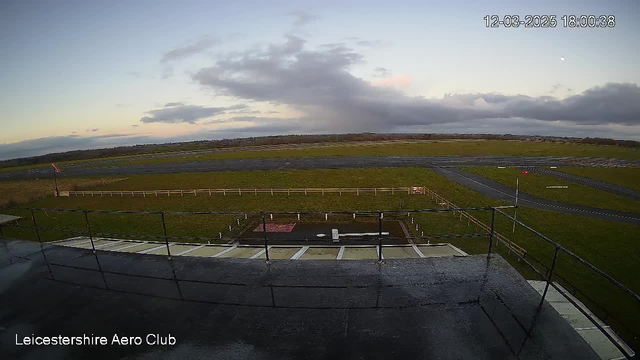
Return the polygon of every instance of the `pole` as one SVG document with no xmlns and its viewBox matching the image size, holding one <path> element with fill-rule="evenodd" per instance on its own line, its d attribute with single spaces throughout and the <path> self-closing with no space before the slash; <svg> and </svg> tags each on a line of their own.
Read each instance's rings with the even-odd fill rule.
<svg viewBox="0 0 640 360">
<path fill-rule="evenodd" d="M 39 242 L 42 247 L 42 243 L 38 227 L 37 226 L 36 220 L 35 218 L 34 211 L 35 210 L 31 209 L 31 214 L 32 220 L 37 236 Z"/>
<path fill-rule="evenodd" d="M 495 214 L 495 210 L 496 209 L 492 208 L 491 227 L 489 241 L 489 243 L 488 256 L 491 252 L 492 248 L 492 244 L 494 233 Z"/>
<path fill-rule="evenodd" d="M 382 260 L 382 216 L 383 216 L 381 212 L 379 212 L 379 233 L 378 256 L 378 261 L 381 262 Z"/>
<path fill-rule="evenodd" d="M 515 200 L 515 204 L 516 208 L 514 210 L 514 221 L 512 231 L 512 233 L 515 233 L 516 220 L 517 214 L 518 199 L 519 189 L 519 180 L 517 177 L 516 182 L 516 187 Z"/>
<path fill-rule="evenodd" d="M 95 255 L 96 251 L 92 235 L 92 231 L 91 230 L 87 212 L 85 209 L 84 213 L 88 232 L 92 246 L 92 251 Z"/>
<path fill-rule="evenodd" d="M 56 194 L 57 197 L 59 197 L 59 191 L 57 181 L 56 169 L 54 167 L 53 169 L 54 179 Z"/>
<path fill-rule="evenodd" d="M 164 212 L 161 212 L 161 216 L 163 229 L 165 241 L 168 257 L 168 259 L 171 259 L 171 257 L 169 245 L 167 232 L 166 228 Z"/>
<path fill-rule="evenodd" d="M 262 217 L 263 226 L 264 240 L 264 244 L 265 252 L 266 262 L 270 262 L 269 256 L 268 245 L 267 231 L 266 226 L 266 222 L 265 215 L 263 212 Z"/>
<path fill-rule="evenodd" d="M 549 270 L 549 272 L 547 277 L 547 281 L 545 287 L 539 306 L 539 308 L 541 308 L 543 304 L 549 287 L 552 280 L 553 273 L 557 260 L 559 251 L 559 247 L 556 246 L 553 261 Z"/>
</svg>

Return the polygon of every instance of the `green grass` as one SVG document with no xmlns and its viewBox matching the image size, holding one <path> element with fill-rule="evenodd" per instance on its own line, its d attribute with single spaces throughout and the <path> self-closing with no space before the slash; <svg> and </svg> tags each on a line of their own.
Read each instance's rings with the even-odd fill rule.
<svg viewBox="0 0 640 360">
<path fill-rule="evenodd" d="M 640 168 L 595 168 L 573 167 L 564 167 L 557 170 L 576 175 L 587 177 L 623 186 L 640 191 Z"/>
<path fill-rule="evenodd" d="M 590 157 L 607 157 L 636 159 L 640 158 L 640 152 L 635 149 L 612 146 L 591 145 L 587 144 L 501 140 L 462 141 L 448 140 L 436 141 L 378 145 L 369 143 L 365 144 L 352 143 L 345 145 L 336 145 L 294 149 L 245 151 L 225 152 L 143 159 L 136 159 L 111 163 L 110 165 L 127 165 L 169 163 L 211 160 L 230 159 L 273 158 L 296 157 L 353 156 L 425 156 L 468 155 L 500 155 L 523 156 L 567 156 Z M 95 164 L 96 167 L 105 165 Z"/>
<path fill-rule="evenodd" d="M 607 209 L 640 213 L 640 201 L 627 198 L 587 186 L 545 175 L 531 172 L 527 174 L 521 174 L 521 170 L 514 168 L 509 168 L 501 169 L 494 167 L 470 167 L 463 170 L 474 173 L 515 189 L 516 185 L 516 178 L 519 179 L 519 187 L 521 192 L 547 199 L 573 204 Z M 568 189 L 546 189 L 547 185 L 567 185 Z"/>
<path fill-rule="evenodd" d="M 383 169 L 303 170 L 176 174 L 135 176 L 123 181 L 98 187 L 103 190 L 167 189 L 259 187 L 264 188 L 324 187 L 427 186 L 459 206 L 489 206 L 501 203 L 455 183 L 427 169 L 417 168 Z M 439 207 L 434 200 L 425 195 L 312 195 L 260 194 L 256 195 L 229 195 L 168 197 L 89 197 L 47 198 L 32 202 L 29 206 L 56 208 L 158 210 L 189 211 L 205 210 L 250 211 L 306 211 L 393 209 L 402 209 Z M 637 265 L 640 261 L 640 226 L 612 222 L 522 207 L 518 212 L 518 218 L 581 256 L 635 291 L 640 293 L 640 279 L 637 275 Z M 557 273 L 579 287 L 586 295 L 634 330 L 640 333 L 640 313 L 634 311 L 638 306 L 586 267 L 561 253 L 557 267 Z M 162 235 L 162 228 L 159 215 L 117 215 L 89 214 L 94 231 Z M 167 215 L 168 235 L 215 237 L 219 231 L 234 221 L 234 217 L 209 215 L 187 216 Z M 510 222 L 497 213 L 496 218 L 496 230 L 526 249 L 530 258 L 536 258 L 549 267 L 554 247 L 519 226 L 512 235 Z M 415 217 L 426 235 L 459 234 L 475 233 L 474 226 L 449 213 L 436 214 L 422 214 Z M 68 227 L 82 231 L 86 230 L 83 215 L 70 213 L 36 212 L 39 226 Z M 468 253 L 487 253 L 488 238 L 467 238 L 441 241 L 452 243 Z M 534 273 L 506 252 L 505 246 L 497 246 L 496 250 L 527 278 L 536 279 Z M 35 240 L 35 231 L 26 229 L 4 228 L 5 235 Z M 41 234 L 45 240 L 62 239 L 63 235 L 44 230 Z M 490 222 L 490 212 L 472 214 L 486 223 Z M 590 303 L 584 296 L 578 295 L 586 304 Z M 5 210 L 6 213 L 21 213 L 14 210 Z M 30 225 L 30 220 L 24 220 L 21 224 Z"/>
</svg>

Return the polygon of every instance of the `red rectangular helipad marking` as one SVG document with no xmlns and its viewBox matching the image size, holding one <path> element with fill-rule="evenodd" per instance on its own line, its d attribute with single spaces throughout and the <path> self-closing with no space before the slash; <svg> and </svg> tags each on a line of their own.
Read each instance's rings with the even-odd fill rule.
<svg viewBox="0 0 640 360">
<path fill-rule="evenodd" d="M 266 224 L 267 232 L 276 233 L 287 233 L 292 232 L 293 229 L 295 225 L 295 223 L 268 223 Z M 263 224 L 260 224 L 252 231 L 257 232 L 264 232 Z"/>
</svg>

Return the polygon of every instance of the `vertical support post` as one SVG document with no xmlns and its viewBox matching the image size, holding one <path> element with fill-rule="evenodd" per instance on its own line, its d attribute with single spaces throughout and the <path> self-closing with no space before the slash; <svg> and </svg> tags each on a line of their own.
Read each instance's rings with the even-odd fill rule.
<svg viewBox="0 0 640 360">
<path fill-rule="evenodd" d="M 270 262 L 268 244 L 267 232 L 265 215 L 263 212 L 262 217 L 263 227 L 264 239 L 265 257 L 267 262 Z"/>
<path fill-rule="evenodd" d="M 493 238 L 494 234 L 495 215 L 495 208 L 492 208 L 491 227 L 489 240 L 489 244 L 488 255 L 490 255 L 491 254 Z"/>
<path fill-rule="evenodd" d="M 3 229 L 2 231 L 2 226 L 0 223 L 0 237 L 4 238 Z"/>
<path fill-rule="evenodd" d="M 86 222 L 87 228 L 91 243 L 92 247 L 92 251 L 95 255 L 96 251 L 95 246 L 89 221 L 88 216 L 88 214 L 86 210 L 84 210 L 84 214 Z"/>
<path fill-rule="evenodd" d="M 556 246 L 552 263 L 548 273 L 547 279 L 545 287 L 539 306 L 539 308 L 541 308 L 543 304 L 549 287 L 552 280 L 553 273 L 557 260 L 559 252 L 559 248 L 560 247 Z"/>
<path fill-rule="evenodd" d="M 55 167 L 53 168 L 54 180 L 55 184 L 56 196 L 59 197 L 59 191 L 57 181 L 56 169 Z"/>
<path fill-rule="evenodd" d="M 378 248 L 378 261 L 381 262 L 382 260 L 382 222 L 383 216 L 382 212 L 379 212 L 379 219 L 378 223 L 379 233 L 378 241 L 379 239 Z"/>
<path fill-rule="evenodd" d="M 40 244 L 41 246 L 42 244 L 42 243 L 38 227 L 37 226 L 37 225 L 34 213 L 33 208 L 31 210 L 31 214 L 32 220 L 37 236 L 38 240 Z"/>
<path fill-rule="evenodd" d="M 171 259 L 170 249 L 168 239 L 167 231 L 166 229 L 165 216 L 164 212 L 161 212 L 161 215 L 163 230 L 165 240 L 166 250 L 167 248 L 168 259 Z"/>
</svg>

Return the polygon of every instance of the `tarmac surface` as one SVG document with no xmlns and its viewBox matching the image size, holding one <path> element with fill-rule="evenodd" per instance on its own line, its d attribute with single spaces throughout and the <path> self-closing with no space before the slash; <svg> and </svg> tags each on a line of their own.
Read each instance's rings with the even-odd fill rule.
<svg viewBox="0 0 640 360">
<path fill-rule="evenodd" d="M 159 359 L 191 359 L 204 358 L 237 359 L 324 359 L 328 358 L 371 359 L 598 359 L 597 354 L 547 302 L 539 309 L 540 296 L 500 255 L 389 260 L 381 264 L 374 261 L 273 261 L 270 265 L 260 260 L 181 258 L 170 260 L 162 256 L 104 252 L 49 245 L 42 252 L 38 243 L 0 239 L 0 352 L 12 359 Z M 141 336 L 141 346 L 16 346 L 16 340 L 36 336 L 106 336 L 110 344 L 114 336 Z M 146 343 L 147 334 L 176 338 L 176 345 L 150 345 Z"/>
<path fill-rule="evenodd" d="M 338 157 L 275 158 L 215 160 L 184 162 L 126 165 L 110 165 L 106 163 L 100 167 L 90 167 L 88 163 L 75 164 L 64 166 L 59 177 L 70 176 L 120 176 L 142 174 L 153 174 L 218 171 L 271 170 L 294 169 L 327 169 L 360 168 L 409 167 L 445 167 L 495 165 L 504 166 L 591 166 L 614 167 L 640 167 L 640 161 L 632 160 L 601 158 L 561 157 L 481 156 L 364 156 L 360 157 L 348 156 Z M 32 169 L 0 173 L 0 180 L 18 180 L 42 178 L 53 178 L 52 168 L 43 167 Z"/>
<path fill-rule="evenodd" d="M 577 215 L 612 221 L 634 224 L 640 224 L 640 214 L 569 204 L 545 199 L 520 192 L 518 198 L 518 205 L 521 206 Z M 482 176 L 454 168 L 435 168 L 434 171 L 462 185 L 470 188 L 494 199 L 515 203 L 515 194 L 514 189 L 486 178 Z"/>
<path fill-rule="evenodd" d="M 554 170 L 545 169 L 533 167 L 526 167 L 522 169 L 525 169 L 529 171 L 551 176 L 561 179 L 589 186 L 601 190 L 617 195 L 640 201 L 640 191 L 632 189 L 619 185 L 609 183 L 589 178 Z"/>
</svg>

